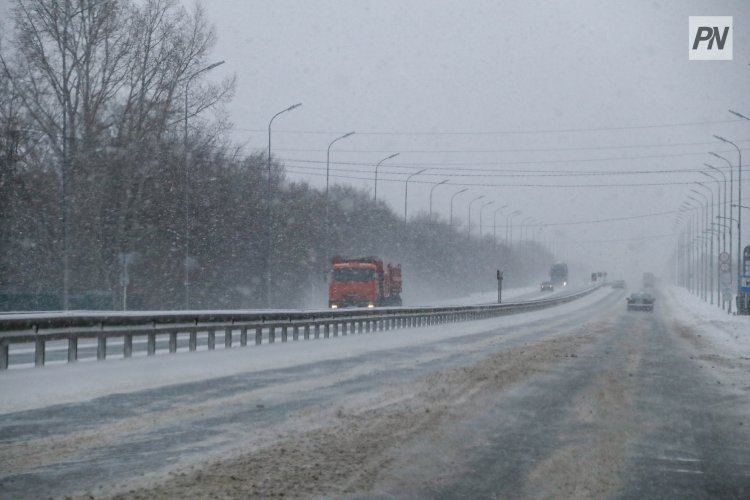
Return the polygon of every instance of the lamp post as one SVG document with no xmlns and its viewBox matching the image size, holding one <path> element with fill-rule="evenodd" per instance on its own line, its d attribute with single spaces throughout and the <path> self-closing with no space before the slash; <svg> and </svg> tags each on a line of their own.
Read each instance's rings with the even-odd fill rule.
<svg viewBox="0 0 750 500">
<path fill-rule="evenodd" d="M 714 261 L 713 242 L 713 238 L 709 237 L 710 241 L 710 248 L 708 262 L 709 279 L 710 301 L 711 305 L 714 305 L 713 295 L 714 283 L 713 278 L 714 276 L 711 270 Z M 714 204 L 713 191 L 706 185 L 700 182 L 696 182 L 694 183 L 707 190 L 710 194 L 710 201 L 711 211 L 710 220 L 708 217 L 708 210 L 706 207 L 706 224 L 704 228 L 704 232 L 710 232 L 711 228 L 708 221 L 713 221 L 714 217 Z M 696 190 L 691 190 L 697 194 L 701 194 Z M 717 295 L 717 304 L 718 302 L 718 293 Z M 718 281 L 718 275 L 717 277 L 717 283 Z M 717 270 L 718 272 L 718 265 Z"/>
<path fill-rule="evenodd" d="M 374 198 L 376 202 L 377 200 L 377 196 L 378 174 L 378 169 L 379 167 L 382 163 L 399 155 L 399 153 L 395 153 L 385 158 L 384 158 L 377 163 L 375 168 L 374 189 Z"/>
<path fill-rule="evenodd" d="M 496 209 L 495 210 L 493 214 L 493 241 L 495 245 L 497 245 L 496 230 L 496 224 L 497 216 L 498 212 L 502 212 L 503 209 L 507 207 L 507 205 L 502 205 L 502 206 Z"/>
<path fill-rule="evenodd" d="M 190 252 L 190 219 L 189 200 L 190 174 L 188 148 L 188 94 L 189 86 L 192 80 L 197 76 L 218 66 L 222 65 L 225 61 L 222 60 L 209 65 L 191 74 L 186 80 L 185 86 L 184 113 L 184 142 L 183 146 L 185 177 L 185 194 L 184 198 L 185 216 L 185 241 L 184 245 L 185 249 L 184 276 L 185 300 L 185 309 L 189 309 L 190 305 L 190 274 L 189 270 L 190 264 L 189 258 Z"/>
<path fill-rule="evenodd" d="M 460 194 L 465 192 L 469 189 L 467 188 L 463 188 L 452 195 L 450 201 L 450 215 L 449 224 L 452 228 L 453 222 L 453 202 L 455 197 Z"/>
<path fill-rule="evenodd" d="M 694 189 L 690 191 L 704 199 L 700 200 L 692 196 L 688 196 L 688 198 L 698 203 L 699 207 L 703 214 L 702 228 L 697 228 L 696 233 L 696 238 L 700 238 L 703 233 L 704 233 L 707 226 L 707 211 L 708 199 L 704 194 Z M 706 258 L 708 242 L 703 238 L 703 247 L 701 250 L 702 254 L 701 263 L 701 298 L 705 301 L 707 297 L 707 286 L 708 278 L 707 280 Z"/>
<path fill-rule="evenodd" d="M 729 204 L 727 196 L 727 181 L 726 176 L 723 171 L 714 166 L 704 162 L 704 166 L 705 166 L 715 171 L 721 175 L 723 180 L 723 204 L 721 200 L 721 195 L 719 195 L 719 204 L 723 209 L 723 215 L 727 217 L 726 208 Z M 722 251 L 727 251 L 726 242 L 726 231 L 723 231 L 722 236 Z M 710 175 L 706 173 L 705 175 Z"/>
<path fill-rule="evenodd" d="M 737 259 L 737 271 L 738 275 L 737 282 L 737 292 L 738 298 L 741 294 L 741 281 L 739 277 L 743 271 L 742 266 L 742 222 L 741 210 L 738 209 L 737 219 L 738 221 Z M 742 198 L 742 163 L 741 150 L 735 143 L 715 134 L 714 138 L 731 145 L 737 150 L 738 154 L 738 199 L 741 204 Z M 736 112 L 728 110 L 733 114 L 749 121 L 750 119 Z M 738 308 L 737 313 L 742 313 Z"/>
<path fill-rule="evenodd" d="M 434 184 L 430 190 L 429 201 L 429 220 L 431 224 L 432 222 L 432 197 L 434 189 L 441 185 L 445 184 L 450 180 L 448 179 L 444 179 L 444 180 L 438 183 Z"/>
<path fill-rule="evenodd" d="M 722 308 L 720 276 L 720 266 L 718 262 L 713 262 L 713 250 L 712 252 L 712 260 L 711 265 L 715 267 L 717 286 L 716 285 L 717 303 L 718 307 Z M 716 183 L 716 186 L 718 202 L 718 213 L 721 214 L 722 201 L 721 200 L 721 183 L 719 179 L 704 171 L 699 172 Z M 724 231 L 715 229 L 717 249 L 717 253 L 721 247 L 721 242 L 720 238 L 724 235 Z M 713 203 L 712 208 L 711 227 L 713 224 Z M 714 231 L 713 227 L 709 228 Z M 710 167 L 710 165 L 705 164 L 705 165 Z M 712 193 L 712 200 L 713 198 L 713 191 Z"/>
<path fill-rule="evenodd" d="M 349 137 L 355 133 L 354 131 L 347 133 L 332 140 L 329 144 L 327 148 L 326 171 L 325 207 L 325 228 L 326 240 L 324 243 L 324 248 L 328 249 L 330 246 L 330 222 L 329 183 L 330 159 L 330 151 L 332 146 L 339 141 Z M 326 253 L 323 265 L 326 266 L 328 261 L 327 251 Z"/>
<path fill-rule="evenodd" d="M 489 201 L 489 202 L 482 204 L 479 211 L 479 221 L 480 237 L 480 241 L 482 240 L 483 236 L 483 210 L 487 207 L 492 205 L 496 202 L 494 201 Z"/>
<path fill-rule="evenodd" d="M 422 169 L 410 175 L 409 175 L 406 180 L 405 185 L 404 208 L 404 224 L 406 224 L 407 220 L 408 186 L 409 180 L 413 177 L 422 173 L 428 169 Z"/>
<path fill-rule="evenodd" d="M 513 217 L 522 213 L 518 210 L 515 210 L 506 216 L 506 240 L 508 243 L 511 250 L 513 246 L 512 227 L 511 223 Z"/>
<path fill-rule="evenodd" d="M 282 114 L 290 111 L 302 105 L 302 103 L 297 103 L 273 115 L 268 124 L 268 140 L 267 163 L 267 178 L 266 201 L 266 237 L 265 260 L 266 275 L 265 278 L 265 304 L 267 308 L 271 308 L 272 259 L 271 245 L 272 237 L 274 216 L 272 208 L 273 195 L 272 194 L 272 159 L 271 138 L 272 124 L 275 118 Z"/>
<path fill-rule="evenodd" d="M 689 212 L 687 224 L 688 228 L 688 266 L 691 270 L 688 282 L 688 288 L 692 293 L 697 294 L 700 289 L 701 268 L 700 263 L 700 255 L 699 253 L 700 247 L 697 247 L 696 235 L 698 234 L 698 222 L 700 205 L 697 207 L 689 202 L 685 202 L 681 207 Z M 694 202 L 699 203 L 695 198 L 689 197 Z"/>
<path fill-rule="evenodd" d="M 728 202 L 729 210 L 728 217 L 732 218 L 733 194 L 733 165 L 728 159 L 714 152 L 709 152 L 709 154 L 726 162 L 729 168 L 730 176 L 730 182 Z M 729 239 L 727 252 L 729 253 L 730 274 L 731 276 L 731 266 L 733 251 L 733 236 L 732 227 L 729 223 Z M 730 300 L 729 308 L 729 312 L 731 312 L 731 302 Z M 727 215 L 725 212 L 725 218 Z"/>
<path fill-rule="evenodd" d="M 520 230 L 520 237 L 519 241 L 522 242 L 528 240 L 528 230 L 530 223 L 535 219 L 529 216 L 521 221 Z"/>
<path fill-rule="evenodd" d="M 471 200 L 468 206 L 468 225 L 467 238 L 469 238 L 470 240 L 471 232 L 471 207 L 473 203 L 484 198 L 486 196 L 482 195 L 481 195 Z"/>
</svg>

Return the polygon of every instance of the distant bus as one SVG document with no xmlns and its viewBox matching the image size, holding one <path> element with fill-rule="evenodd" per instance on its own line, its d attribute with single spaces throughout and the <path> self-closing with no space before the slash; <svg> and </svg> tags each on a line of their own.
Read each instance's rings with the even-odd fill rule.
<svg viewBox="0 0 750 500">
<path fill-rule="evenodd" d="M 556 263 L 551 266 L 550 273 L 550 281 L 556 286 L 560 286 L 565 287 L 568 283 L 568 268 L 566 263 Z"/>
</svg>

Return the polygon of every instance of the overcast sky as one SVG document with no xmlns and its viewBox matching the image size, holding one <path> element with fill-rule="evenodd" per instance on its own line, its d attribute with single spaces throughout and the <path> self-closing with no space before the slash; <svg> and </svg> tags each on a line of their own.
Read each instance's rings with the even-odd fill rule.
<svg viewBox="0 0 750 500">
<path fill-rule="evenodd" d="M 278 1 L 214 0 L 203 3 L 219 35 L 215 58 L 226 61 L 211 78 L 233 73 L 238 77 L 237 94 L 230 109 L 237 139 L 251 148 L 266 148 L 269 117 L 293 103 L 304 105 L 274 121 L 273 152 L 286 162 L 289 177 L 324 186 L 326 147 L 339 134 L 354 130 L 357 134 L 332 146 L 331 181 L 373 190 L 374 164 L 394 151 L 401 155 L 380 167 L 378 194 L 403 215 L 405 176 L 426 167 L 409 185 L 409 216 L 427 210 L 431 183 L 450 181 L 434 190 L 433 210 L 447 219 L 450 195 L 466 186 L 471 189 L 455 198 L 454 215 L 466 223 L 469 200 L 484 195 L 473 207 L 472 225 L 478 224 L 480 203 L 494 201 L 483 211 L 484 230 L 491 234 L 495 208 L 505 205 L 533 218 L 550 226 L 540 234 L 571 242 L 558 246 L 562 259 L 589 261 L 591 269 L 631 275 L 647 270 L 661 272 L 674 247 L 674 213 L 700 181 L 712 182 L 698 171 L 706 161 L 726 171 L 726 165 L 707 155 L 707 150 L 722 151 L 735 163 L 737 154 L 711 137 L 719 133 L 745 148 L 750 138 L 750 126 L 726 112 L 730 108 L 750 115 L 750 39 L 750 1 L 573 1 L 557 2 L 396 0 L 350 1 Z M 688 61 L 688 19 L 689 15 L 731 15 L 734 19 L 734 61 Z M 667 215 L 593 224 L 588 221 L 663 213 Z M 497 214 L 497 223 L 504 226 L 507 209 Z"/>
<path fill-rule="evenodd" d="M 323 188 L 327 144 L 343 132 L 356 131 L 355 135 L 337 143 L 332 149 L 331 181 L 365 188 L 372 196 L 374 164 L 391 153 L 401 154 L 381 167 L 378 195 L 403 216 L 405 176 L 426 167 L 409 185 L 409 216 L 427 211 L 430 187 L 446 178 L 450 181 L 434 190 L 434 211 L 447 220 L 450 195 L 467 186 L 470 190 L 455 198 L 454 215 L 465 225 L 469 200 L 485 196 L 473 205 L 472 224 L 478 224 L 480 203 L 495 202 L 483 211 L 484 231 L 491 233 L 495 207 L 509 206 L 498 214 L 498 225 L 505 225 L 505 214 L 514 210 L 548 225 L 541 235 L 567 243 L 558 245 L 561 259 L 588 261 L 591 270 L 607 270 L 612 275 L 652 270 L 662 274 L 674 247 L 674 214 L 699 181 L 711 181 L 697 171 L 708 161 L 728 173 L 726 165 L 705 153 L 719 150 L 736 163 L 736 152 L 711 137 L 720 134 L 745 148 L 750 140 L 750 124 L 727 113 L 728 108 L 750 115 L 750 2 L 743 0 L 560 1 L 312 0 L 212 0 L 202 2 L 219 36 L 213 59 L 227 62 L 207 75 L 214 80 L 235 73 L 238 82 L 236 98 L 228 108 L 235 128 L 232 139 L 245 144 L 248 150 L 266 148 L 268 120 L 277 112 L 299 101 L 304 105 L 274 121 L 273 153 L 285 161 L 289 180 L 304 180 Z M 734 61 L 688 61 L 688 17 L 692 15 L 728 15 L 734 19 Z M 745 204 L 749 205 L 750 183 L 744 182 Z M 750 236 L 750 222 L 743 226 L 745 244 Z M 623 221 L 589 222 L 624 217 L 639 217 Z"/>
</svg>

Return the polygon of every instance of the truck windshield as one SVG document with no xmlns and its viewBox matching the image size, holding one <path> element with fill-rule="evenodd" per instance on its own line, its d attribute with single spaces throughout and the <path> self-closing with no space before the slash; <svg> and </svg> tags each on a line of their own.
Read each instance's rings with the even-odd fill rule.
<svg viewBox="0 0 750 500">
<path fill-rule="evenodd" d="M 361 268 L 341 268 L 333 270 L 333 282 L 366 282 L 375 280 L 375 273 L 373 269 Z"/>
</svg>

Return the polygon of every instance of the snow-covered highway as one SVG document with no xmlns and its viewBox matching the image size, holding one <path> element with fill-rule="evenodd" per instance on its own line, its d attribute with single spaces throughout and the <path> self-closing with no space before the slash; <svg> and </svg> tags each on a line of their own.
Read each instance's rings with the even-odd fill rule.
<svg viewBox="0 0 750 500">
<path fill-rule="evenodd" d="M 676 288 L 660 294 L 654 314 L 625 312 L 623 291 L 604 288 L 585 298 L 546 310 L 486 320 L 272 346 L 94 363 L 52 366 L 37 370 L 11 370 L 0 375 L 0 496 L 10 498 L 83 496 L 133 498 L 286 497 L 500 497 L 659 498 L 746 497 L 750 489 L 750 400 L 749 396 L 750 346 L 740 334 L 746 331 L 745 318 L 724 316 Z"/>
</svg>

